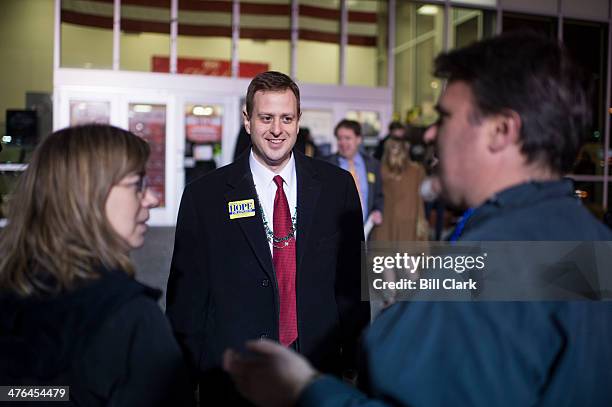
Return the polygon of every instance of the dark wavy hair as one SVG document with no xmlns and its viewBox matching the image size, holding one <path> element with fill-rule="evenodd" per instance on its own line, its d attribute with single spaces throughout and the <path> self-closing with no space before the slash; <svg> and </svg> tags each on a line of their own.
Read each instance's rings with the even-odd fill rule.
<svg viewBox="0 0 612 407">
<path fill-rule="evenodd" d="M 592 119 L 592 113 L 588 102 L 590 90 L 586 86 L 586 76 L 569 57 L 568 53 L 560 43 L 531 32 L 512 32 L 478 42 L 464 48 L 458 49 L 439 55 L 435 61 L 435 76 L 451 81 L 460 80 L 468 83 L 474 96 L 476 110 L 474 114 L 477 121 L 486 116 L 514 111 L 521 117 L 521 150 L 529 163 L 540 163 L 561 174 L 570 171 Z"/>
<path fill-rule="evenodd" d="M 134 272 L 127 245 L 115 231 L 106 216 L 105 205 L 112 187 L 120 182 L 122 178 L 133 173 L 144 174 L 146 162 L 149 156 L 149 146 L 143 139 L 125 130 L 107 125 L 85 125 L 56 131 L 41 142 L 35 151 L 26 171 L 21 175 L 15 192 L 9 204 L 8 224 L 0 233 L 0 288 L 25 296 L 40 293 L 51 293 L 73 288 L 78 281 L 97 277 L 97 268 L 120 269 L 132 276 Z"/>
<path fill-rule="evenodd" d="M 345 128 L 349 129 L 353 131 L 357 137 L 361 137 L 362 132 L 361 125 L 360 123 L 354 120 L 344 119 L 343 119 L 335 126 L 334 130 L 334 134 L 337 138 L 337 133 L 339 128 Z"/>
<path fill-rule="evenodd" d="M 270 91 L 277 92 L 284 91 L 288 89 L 291 90 L 295 97 L 297 102 L 297 109 L 298 117 L 300 114 L 300 93 L 297 85 L 288 75 L 275 71 L 268 71 L 256 75 L 249 84 L 246 97 L 246 111 L 249 118 L 251 117 L 254 105 L 254 97 L 256 92 L 261 91 Z"/>
</svg>

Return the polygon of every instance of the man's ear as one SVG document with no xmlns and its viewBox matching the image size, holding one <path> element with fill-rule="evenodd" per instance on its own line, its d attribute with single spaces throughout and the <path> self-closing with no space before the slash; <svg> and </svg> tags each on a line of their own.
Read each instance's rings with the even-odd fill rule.
<svg viewBox="0 0 612 407">
<path fill-rule="evenodd" d="M 251 134 L 250 123 L 250 119 L 245 108 L 242 111 L 243 119 L 243 123 L 246 131 L 249 135 Z"/>
<path fill-rule="evenodd" d="M 513 145 L 520 143 L 520 133 L 522 124 L 520 116 L 518 113 L 512 110 L 507 110 L 491 118 L 491 131 L 489 139 L 489 149 L 493 152 L 498 152 Z"/>
</svg>

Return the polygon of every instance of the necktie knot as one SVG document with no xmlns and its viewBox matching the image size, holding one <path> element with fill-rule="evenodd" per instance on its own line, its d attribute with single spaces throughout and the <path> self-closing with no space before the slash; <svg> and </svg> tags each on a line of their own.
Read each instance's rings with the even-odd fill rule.
<svg viewBox="0 0 612 407">
<path fill-rule="evenodd" d="M 276 175 L 273 179 L 277 187 L 278 188 L 282 188 L 284 179 L 280 175 Z"/>
</svg>

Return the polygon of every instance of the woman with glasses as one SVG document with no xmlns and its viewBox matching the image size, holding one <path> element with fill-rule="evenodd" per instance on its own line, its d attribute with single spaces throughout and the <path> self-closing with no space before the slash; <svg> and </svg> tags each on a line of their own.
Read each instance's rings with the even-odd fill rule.
<svg viewBox="0 0 612 407">
<path fill-rule="evenodd" d="M 7 225 L 0 233 L 0 378 L 0 384 L 12 386 L 25 385 L 69 386 L 69 398 L 76 406 L 123 406 L 186 405 L 192 401 L 182 356 L 164 316 L 158 306 L 159 291 L 136 282 L 129 252 L 143 245 L 150 209 L 158 205 L 158 200 L 146 186 L 145 169 L 150 149 L 145 141 L 127 131 L 104 125 L 88 125 L 59 130 L 41 141 L 11 200 Z"/>
</svg>

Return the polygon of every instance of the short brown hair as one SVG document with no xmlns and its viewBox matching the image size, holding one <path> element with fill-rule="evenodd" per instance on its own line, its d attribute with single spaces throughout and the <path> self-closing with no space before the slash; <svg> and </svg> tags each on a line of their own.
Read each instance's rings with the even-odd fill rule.
<svg viewBox="0 0 612 407">
<path fill-rule="evenodd" d="M 267 91 L 280 92 L 290 89 L 296 98 L 297 104 L 297 109 L 298 117 L 300 114 L 300 93 L 297 84 L 288 76 L 280 72 L 274 71 L 268 71 L 259 74 L 253 78 L 248 87 L 246 99 L 246 105 L 247 117 L 251 117 L 254 105 L 254 97 L 256 92 L 261 91 Z"/>
<path fill-rule="evenodd" d="M 337 138 L 337 135 L 338 129 L 343 128 L 347 128 L 353 131 L 357 137 L 361 137 L 361 125 L 359 122 L 352 120 L 346 119 L 342 119 L 336 126 L 334 130 L 334 134 Z"/>
<path fill-rule="evenodd" d="M 45 292 L 55 292 L 74 287 L 77 281 L 97 277 L 97 268 L 120 269 L 132 276 L 134 271 L 128 254 L 129 246 L 115 231 L 106 216 L 105 204 L 112 187 L 127 175 L 134 173 L 144 173 L 150 150 L 148 144 L 141 138 L 125 130 L 107 125 L 87 125 L 59 130 L 42 141 L 35 151 L 27 169 L 20 177 L 16 191 L 9 204 L 8 225 L 0 232 L 0 288 L 25 296 Z"/>
</svg>

